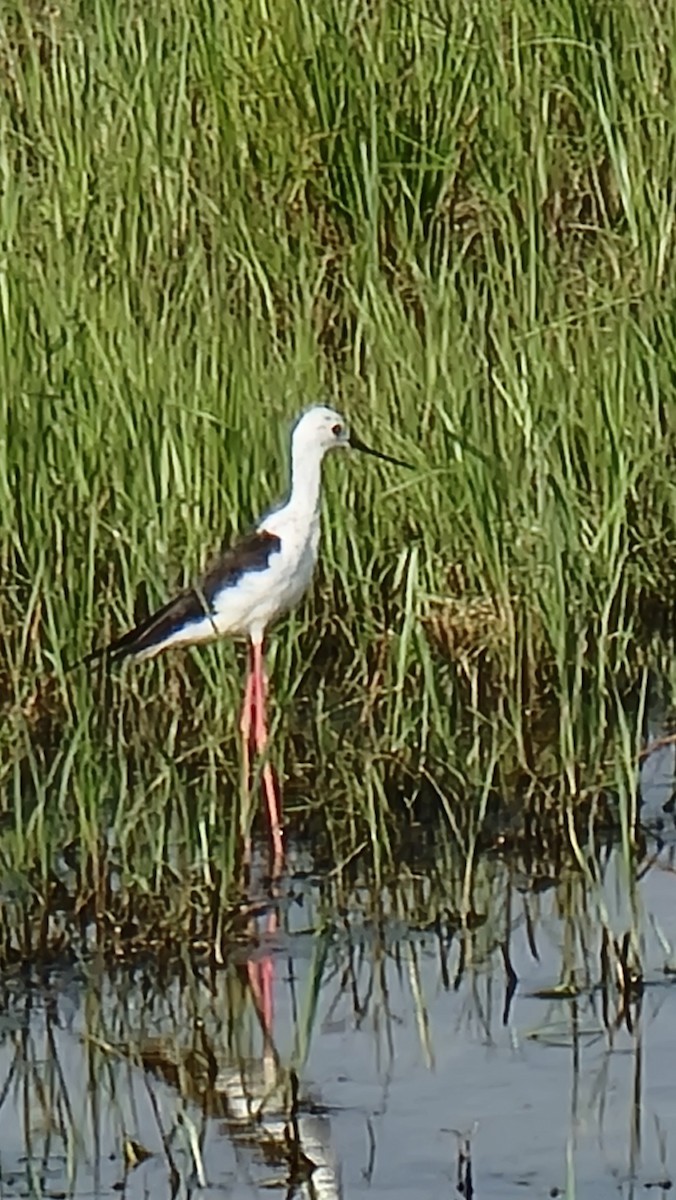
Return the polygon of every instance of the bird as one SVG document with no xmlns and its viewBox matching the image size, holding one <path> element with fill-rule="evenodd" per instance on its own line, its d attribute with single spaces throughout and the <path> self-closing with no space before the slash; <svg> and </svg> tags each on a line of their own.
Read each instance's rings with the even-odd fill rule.
<svg viewBox="0 0 676 1200">
<path fill-rule="evenodd" d="M 302 412 L 292 428 L 290 450 L 290 485 L 286 500 L 268 510 L 255 526 L 218 554 L 202 576 L 190 587 L 181 592 L 115 640 L 90 652 L 80 663 L 88 664 L 103 658 L 113 663 L 128 659 L 140 663 L 172 648 L 202 645 L 226 637 L 245 637 L 248 641 L 248 669 L 239 726 L 243 747 L 245 778 L 249 777 L 251 741 L 263 762 L 262 775 L 274 861 L 278 866 L 284 858 L 280 804 L 272 768 L 265 754 L 268 741 L 267 715 L 267 682 L 263 659 L 263 640 L 270 623 L 297 605 L 309 586 L 318 557 L 320 534 L 321 466 L 326 453 L 351 448 L 398 466 L 411 467 L 408 463 L 369 447 L 352 433 L 344 417 L 333 408 L 319 403 Z"/>
</svg>

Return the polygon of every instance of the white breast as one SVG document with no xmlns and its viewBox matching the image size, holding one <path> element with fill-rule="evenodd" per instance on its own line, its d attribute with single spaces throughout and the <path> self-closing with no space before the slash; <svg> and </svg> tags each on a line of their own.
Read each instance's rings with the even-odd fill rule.
<svg viewBox="0 0 676 1200">
<path fill-rule="evenodd" d="M 311 581 L 317 557 L 319 529 L 315 528 L 300 530 L 288 527 L 283 531 L 275 529 L 281 540 L 280 550 L 270 555 L 268 566 L 261 570 L 248 571 L 236 584 L 223 590 L 214 600 L 213 623 L 219 635 L 246 635 L 254 639 L 261 637 L 269 624 L 295 606 L 305 593 Z"/>
</svg>

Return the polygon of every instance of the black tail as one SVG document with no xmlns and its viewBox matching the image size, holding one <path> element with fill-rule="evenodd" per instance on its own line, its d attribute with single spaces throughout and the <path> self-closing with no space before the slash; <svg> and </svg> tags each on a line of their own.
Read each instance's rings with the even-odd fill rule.
<svg viewBox="0 0 676 1200">
<path fill-rule="evenodd" d="M 236 584 L 245 572 L 263 570 L 268 566 L 271 554 L 279 552 L 281 545 L 280 537 L 258 528 L 241 538 L 231 547 L 220 554 L 196 586 L 181 593 L 108 646 L 96 649 L 73 666 L 88 665 L 100 659 L 116 662 L 129 658 L 149 657 L 170 646 L 178 634 L 192 626 L 195 641 L 206 641 L 215 635 L 212 612 L 213 599 L 221 591 Z"/>
<path fill-rule="evenodd" d="M 88 666 L 99 661 L 116 662 L 132 657 L 143 649 L 143 634 L 150 621 L 154 620 L 154 616 L 145 620 L 122 636 L 104 646 L 98 647 L 80 659 L 66 667 L 66 671 L 71 671 L 78 667 Z"/>
<path fill-rule="evenodd" d="M 188 625 L 203 621 L 208 611 L 204 598 L 193 588 L 176 597 L 117 639 L 105 646 L 97 648 L 67 669 L 88 665 L 102 659 L 111 662 L 119 662 L 129 658 L 150 657 L 171 643 L 172 637 Z"/>
</svg>

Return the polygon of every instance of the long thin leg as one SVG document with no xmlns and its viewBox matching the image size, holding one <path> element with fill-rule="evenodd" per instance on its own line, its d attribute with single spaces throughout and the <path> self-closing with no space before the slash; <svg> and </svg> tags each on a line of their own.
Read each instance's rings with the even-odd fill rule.
<svg viewBox="0 0 676 1200">
<path fill-rule="evenodd" d="M 242 739 L 243 759 L 243 776 L 246 788 L 250 777 L 250 752 L 252 732 L 255 721 L 255 687 L 253 649 L 249 645 L 248 652 L 247 677 L 240 721 L 240 731 Z"/>
<path fill-rule="evenodd" d="M 267 746 L 268 738 L 266 722 L 266 694 L 267 688 L 263 665 L 262 642 L 254 642 L 252 646 L 253 654 L 254 698 L 253 712 L 254 724 L 254 736 L 257 753 L 263 755 Z M 283 860 L 283 844 L 280 801 L 271 764 L 264 761 L 262 777 L 268 811 L 270 830 L 274 858 L 273 875 L 277 874 Z"/>
<path fill-rule="evenodd" d="M 253 657 L 253 652 L 250 644 L 247 649 L 247 675 L 240 719 L 240 731 L 242 743 L 242 797 L 248 796 L 251 782 L 251 751 L 255 718 L 255 687 Z M 251 860 L 251 840 L 247 831 L 244 835 L 243 848 L 243 863 L 248 866 Z"/>
</svg>

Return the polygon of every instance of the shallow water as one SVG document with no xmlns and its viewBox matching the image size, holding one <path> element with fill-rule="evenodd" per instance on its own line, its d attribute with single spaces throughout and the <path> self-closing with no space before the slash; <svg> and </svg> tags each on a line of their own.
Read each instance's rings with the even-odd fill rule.
<svg viewBox="0 0 676 1200">
<path fill-rule="evenodd" d="M 662 811 L 673 790 L 674 750 L 669 746 L 646 761 L 642 771 L 643 815 L 649 826 L 665 822 L 661 848 L 650 842 L 651 864 L 633 890 L 618 850 L 605 855 L 599 887 L 575 870 L 546 886 L 496 858 L 477 864 L 473 879 L 473 929 L 464 932 L 446 920 L 437 882 L 408 870 L 398 886 L 375 891 L 358 878 L 347 896 L 299 869 L 257 919 L 258 950 L 252 961 L 241 951 L 219 972 L 185 970 L 182 978 L 163 979 L 152 963 L 107 974 L 95 964 L 51 972 L 39 980 L 5 976 L 0 1021 L 0 1196 L 199 1196 L 260 1197 L 277 1187 L 288 1196 L 510 1197 L 572 1195 L 594 1197 L 664 1196 L 671 1188 L 676 1110 L 676 887 L 671 816 Z M 645 986 L 630 993 L 616 983 L 617 953 L 604 941 L 604 927 L 618 939 L 634 928 Z M 130 1137 L 151 1153 L 142 1163 L 125 1167 L 124 1144 Z M 289 1122 L 294 1068 L 300 1083 L 296 1130 Z"/>
</svg>

